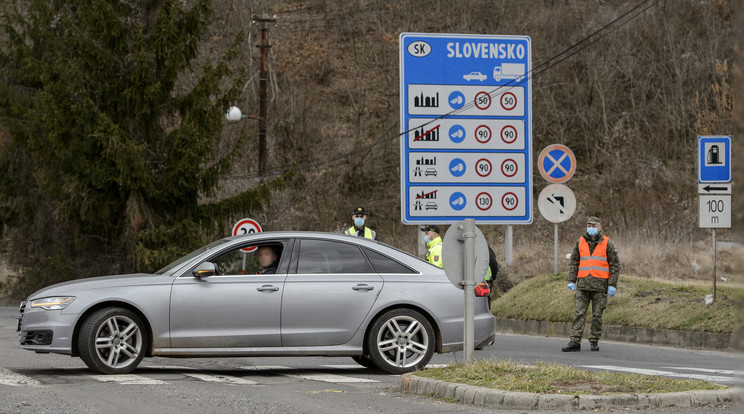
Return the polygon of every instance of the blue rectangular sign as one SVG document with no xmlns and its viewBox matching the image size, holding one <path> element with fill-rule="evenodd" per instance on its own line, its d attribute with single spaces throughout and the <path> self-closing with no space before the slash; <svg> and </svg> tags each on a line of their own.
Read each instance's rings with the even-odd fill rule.
<svg viewBox="0 0 744 414">
<path fill-rule="evenodd" d="M 481 224 L 528 224 L 532 222 L 532 188 L 531 39 L 525 36 L 404 33 L 400 36 L 401 179 L 401 218 L 403 223 L 448 223 L 471 217 Z"/>
<path fill-rule="evenodd" d="M 698 136 L 698 173 L 699 183 L 730 183 L 732 178 L 731 169 L 731 136 Z"/>
</svg>

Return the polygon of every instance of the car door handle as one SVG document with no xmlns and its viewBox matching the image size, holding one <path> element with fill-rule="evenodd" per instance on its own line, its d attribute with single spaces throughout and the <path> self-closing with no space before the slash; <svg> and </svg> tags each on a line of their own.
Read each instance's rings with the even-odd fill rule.
<svg viewBox="0 0 744 414">
<path fill-rule="evenodd" d="M 279 288 L 272 285 L 264 285 L 256 289 L 260 292 L 268 291 L 270 292 L 274 292 L 279 290 Z"/>
<path fill-rule="evenodd" d="M 375 289 L 373 288 L 375 287 L 364 284 L 360 284 L 353 287 L 352 288 L 353 290 L 358 291 L 369 291 Z"/>
</svg>

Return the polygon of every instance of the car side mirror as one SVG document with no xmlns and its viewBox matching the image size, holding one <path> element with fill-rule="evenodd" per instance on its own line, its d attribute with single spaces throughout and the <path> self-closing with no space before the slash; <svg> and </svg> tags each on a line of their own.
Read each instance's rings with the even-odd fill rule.
<svg viewBox="0 0 744 414">
<path fill-rule="evenodd" d="M 216 264 L 209 262 L 205 262 L 200 264 L 197 268 L 192 271 L 193 277 L 200 278 L 212 276 L 219 274 Z"/>
</svg>

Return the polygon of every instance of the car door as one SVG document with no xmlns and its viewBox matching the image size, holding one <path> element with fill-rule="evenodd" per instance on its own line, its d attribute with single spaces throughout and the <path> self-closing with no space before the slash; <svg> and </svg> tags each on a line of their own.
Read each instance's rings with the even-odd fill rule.
<svg viewBox="0 0 744 414">
<path fill-rule="evenodd" d="M 283 285 L 289 261 L 288 240 L 261 241 L 260 246 L 271 246 L 279 253 L 277 271 L 273 274 L 256 274 L 260 269 L 256 262 L 255 251 L 247 251 L 259 246 L 255 245 L 242 245 L 211 257 L 206 260 L 217 264 L 221 274 L 207 277 L 195 277 L 189 273 L 178 278 L 172 286 L 170 312 L 171 346 L 181 348 L 267 347 L 280 345 L 280 314 Z"/>
<path fill-rule="evenodd" d="M 292 268 L 297 269 L 288 275 L 285 281 L 282 304 L 281 327 L 282 346 L 288 347 L 307 346 L 327 346 L 344 344 L 350 340 L 359 328 L 375 302 L 383 286 L 382 278 L 373 271 L 357 244 L 339 241 L 311 238 L 298 240 L 299 250 L 293 256 Z"/>
</svg>

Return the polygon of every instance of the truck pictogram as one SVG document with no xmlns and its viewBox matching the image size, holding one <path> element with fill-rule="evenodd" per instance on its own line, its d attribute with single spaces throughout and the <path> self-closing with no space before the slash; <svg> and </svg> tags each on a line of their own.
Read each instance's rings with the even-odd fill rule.
<svg viewBox="0 0 744 414">
<path fill-rule="evenodd" d="M 500 81 L 502 79 L 516 79 L 518 83 L 524 78 L 525 72 L 525 65 L 520 63 L 503 63 L 499 66 L 500 65 L 495 66 L 493 72 L 493 76 L 496 81 Z"/>
</svg>

